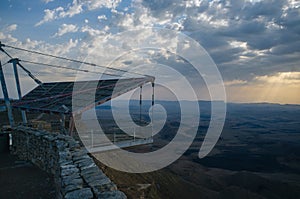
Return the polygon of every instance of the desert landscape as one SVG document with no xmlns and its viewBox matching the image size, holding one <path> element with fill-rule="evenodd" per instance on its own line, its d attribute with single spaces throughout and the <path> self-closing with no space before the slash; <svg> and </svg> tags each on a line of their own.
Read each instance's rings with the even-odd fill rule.
<svg viewBox="0 0 300 199">
<path fill-rule="evenodd" d="M 198 158 L 199 149 L 209 123 L 210 115 L 210 102 L 199 102 L 201 113 L 201 119 L 197 136 L 190 148 L 182 157 L 166 168 L 155 172 L 143 174 L 131 174 L 117 171 L 109 168 L 98 162 L 100 166 L 118 185 L 130 198 L 233 198 L 297 198 L 300 193 L 300 126 L 299 118 L 300 114 L 300 106 L 294 105 L 262 104 L 228 104 L 226 121 L 221 137 L 212 152 L 206 157 L 202 159 Z M 158 102 L 170 111 L 165 126 L 160 133 L 156 135 L 152 145 L 135 147 L 127 150 L 137 152 L 144 152 L 156 150 L 163 146 L 172 139 L 180 121 L 180 115 L 176 110 L 176 102 Z M 132 117 L 137 119 L 138 108 L 133 102 L 131 109 Z M 98 109 L 99 120 L 101 124 L 101 113 L 107 117 L 107 109 Z M 148 110 L 146 104 L 142 110 Z M 142 116 L 147 120 L 147 113 Z"/>
<path fill-rule="evenodd" d="M 275 199 L 279 198 L 292 199 L 297 198 L 300 194 L 300 123 L 298 119 L 300 115 L 300 106 L 296 105 L 262 104 L 227 104 L 227 115 L 224 128 L 218 143 L 207 157 L 199 160 L 198 153 L 207 130 L 210 119 L 210 102 L 200 101 L 199 105 L 201 112 L 200 123 L 196 138 L 184 155 L 167 167 L 154 172 L 139 174 L 134 174 L 118 171 L 106 166 L 94 158 L 95 162 L 106 174 L 128 197 L 133 199 L 138 198 L 214 198 L 218 199 L 229 198 L 256 198 Z M 167 113 L 166 123 L 161 131 L 154 136 L 154 143 L 146 145 L 132 147 L 125 150 L 138 153 L 154 151 L 163 147 L 174 138 L 180 122 L 180 113 L 178 102 L 164 101 L 156 101 L 164 107 Z M 137 124 L 145 125 L 150 123 L 149 111 L 150 103 L 144 102 L 141 118 L 138 102 L 133 100 L 130 104 L 130 115 Z M 109 103 L 96 108 L 99 124 L 106 125 L 106 130 L 117 128 L 113 120 Z M 7 119 L 3 112 L 1 123 L 5 124 Z M 29 114 L 32 119 L 39 116 L 39 114 Z M 17 111 L 15 111 L 16 120 L 21 120 Z M 117 109 L 122 115 L 122 107 L 112 107 Z M 44 117 L 45 121 L 49 120 L 51 116 Z M 90 122 L 87 117 L 85 122 Z M 33 182 L 31 178 L 27 180 Z"/>
</svg>

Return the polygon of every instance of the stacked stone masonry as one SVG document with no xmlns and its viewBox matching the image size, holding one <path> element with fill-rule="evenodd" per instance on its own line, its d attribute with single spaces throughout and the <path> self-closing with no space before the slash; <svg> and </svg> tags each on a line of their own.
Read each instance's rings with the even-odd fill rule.
<svg viewBox="0 0 300 199">
<path fill-rule="evenodd" d="M 38 167 L 54 176 L 56 186 L 57 198 L 74 199 L 78 198 L 83 199 L 99 198 L 120 199 L 126 198 L 125 194 L 117 189 L 116 185 L 101 171 L 88 154 L 87 150 L 82 148 L 72 137 L 64 135 L 46 132 L 46 131 L 37 130 L 21 126 L 15 128 L 12 133 L 12 153 L 16 155 L 21 159 L 30 161 Z"/>
</svg>

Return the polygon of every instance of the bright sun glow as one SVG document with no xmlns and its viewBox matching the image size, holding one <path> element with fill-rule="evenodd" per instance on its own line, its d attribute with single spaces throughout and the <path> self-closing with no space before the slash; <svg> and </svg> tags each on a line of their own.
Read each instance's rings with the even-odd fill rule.
<svg viewBox="0 0 300 199">
<path fill-rule="evenodd" d="M 300 72 L 280 72 L 273 75 L 257 76 L 252 81 L 248 82 L 242 81 L 240 80 L 232 81 L 225 83 L 227 90 L 229 101 L 242 102 L 268 102 L 284 104 L 300 104 Z"/>
</svg>

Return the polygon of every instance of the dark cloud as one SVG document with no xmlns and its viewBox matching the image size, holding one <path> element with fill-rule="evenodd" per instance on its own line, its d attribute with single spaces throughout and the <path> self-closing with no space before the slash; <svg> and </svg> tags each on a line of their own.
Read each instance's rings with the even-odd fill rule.
<svg viewBox="0 0 300 199">
<path fill-rule="evenodd" d="M 269 20 L 280 17 L 282 13 L 282 9 L 283 7 L 286 3 L 286 1 L 278 0 L 264 0 L 253 4 L 249 2 L 247 3 L 246 4 L 244 8 L 240 14 L 243 16 L 243 19 L 248 20 L 254 19 L 262 16 L 266 17 Z"/>
<path fill-rule="evenodd" d="M 276 55 L 287 55 L 292 54 L 298 52 L 300 52 L 300 40 L 296 41 L 293 42 L 293 43 L 278 45 L 276 46 L 271 49 L 271 54 Z"/>
<path fill-rule="evenodd" d="M 278 71 L 289 71 L 300 70 L 300 68 L 296 69 L 300 61 L 300 15 L 299 8 L 293 6 L 290 0 L 265 0 L 252 3 L 248 1 L 224 0 L 202 1 L 197 5 L 193 5 L 187 1 L 180 1 L 144 0 L 143 5 L 151 10 L 152 16 L 164 19 L 168 18 L 166 13 L 172 13 L 170 20 L 174 20 L 176 16 L 187 15 L 183 24 L 185 33 L 200 43 L 210 54 L 225 76 L 225 79 L 233 79 L 238 77 L 246 79 L 252 78 L 253 75 L 259 75 L 272 74 Z M 246 42 L 247 48 L 229 45 L 231 41 Z"/>
<path fill-rule="evenodd" d="M 223 63 L 232 62 L 234 60 L 238 60 L 240 55 L 240 53 L 244 51 L 243 48 L 239 47 L 235 48 L 229 48 L 217 51 L 210 54 L 213 59 L 216 63 Z"/>
<path fill-rule="evenodd" d="M 142 3 L 142 5 L 150 9 L 152 13 L 152 15 L 158 18 L 163 19 L 164 19 L 167 13 L 173 14 L 176 15 L 183 12 L 182 11 L 185 9 L 183 7 L 179 6 L 181 1 L 177 0 L 144 0 Z"/>
</svg>

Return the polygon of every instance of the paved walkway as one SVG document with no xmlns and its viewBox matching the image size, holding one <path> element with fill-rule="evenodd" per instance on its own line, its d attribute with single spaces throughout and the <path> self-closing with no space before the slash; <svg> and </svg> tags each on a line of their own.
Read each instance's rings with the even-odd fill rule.
<svg viewBox="0 0 300 199">
<path fill-rule="evenodd" d="M 18 160 L 16 157 L 8 153 L 1 152 L 0 155 L 0 198 L 3 199 L 37 199 L 51 199 L 55 198 L 55 188 L 53 178 L 48 174 L 30 163 L 23 161 Z"/>
</svg>

